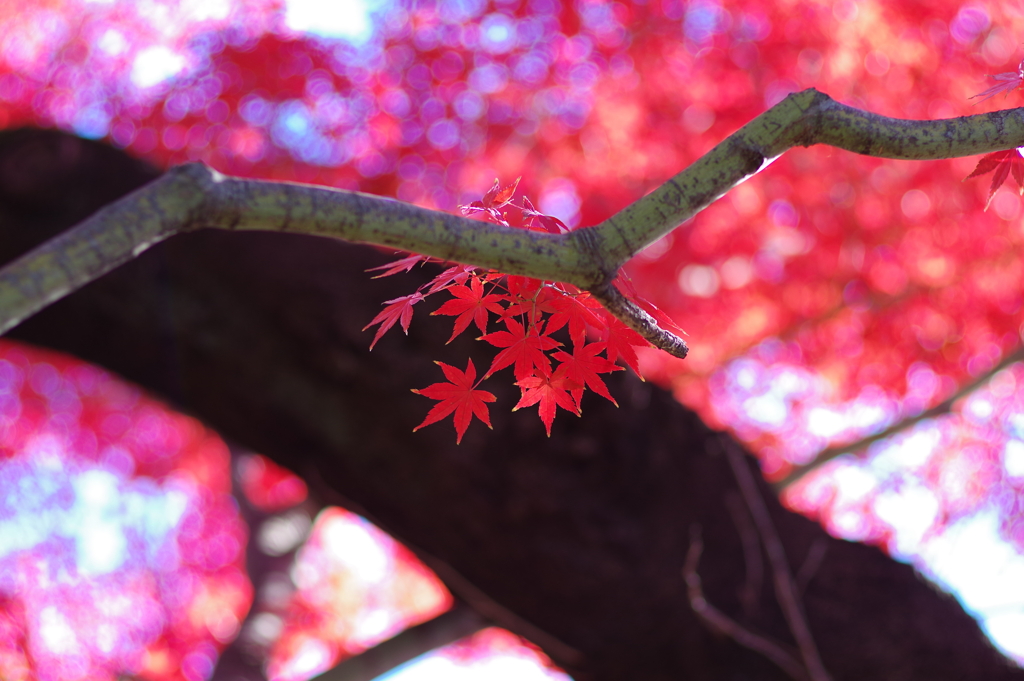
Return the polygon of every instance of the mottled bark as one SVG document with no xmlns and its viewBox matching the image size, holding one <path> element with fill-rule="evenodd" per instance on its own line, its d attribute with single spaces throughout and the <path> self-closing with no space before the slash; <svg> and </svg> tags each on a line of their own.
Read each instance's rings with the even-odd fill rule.
<svg viewBox="0 0 1024 681">
<path fill-rule="evenodd" d="M 537 233 L 477 221 L 384 198 L 325 187 L 227 177 L 198 163 L 176 167 L 148 186 L 101 210 L 84 222 L 0 270 L 0 334 L 27 317 L 169 237 L 203 228 L 307 234 L 400 248 L 412 252 L 539 279 L 566 282 L 592 292 L 608 310 L 658 348 L 683 359 L 689 351 L 684 340 L 659 327 L 653 318 L 611 286 L 622 265 L 651 243 L 672 230 L 794 146 L 825 144 L 871 156 L 917 160 L 949 158 L 1011 148 L 1024 144 L 1024 108 L 927 122 L 893 119 L 840 104 L 823 93 L 811 89 L 792 94 L 738 130 L 664 184 L 601 223 L 562 234 Z"/>
</svg>

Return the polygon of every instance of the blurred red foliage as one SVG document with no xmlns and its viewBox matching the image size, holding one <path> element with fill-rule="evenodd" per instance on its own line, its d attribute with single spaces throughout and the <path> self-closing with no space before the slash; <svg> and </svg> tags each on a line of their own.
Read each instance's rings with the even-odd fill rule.
<svg viewBox="0 0 1024 681">
<path fill-rule="evenodd" d="M 209 676 L 219 648 L 234 639 L 253 595 L 244 566 L 247 531 L 232 497 L 228 447 L 193 419 L 172 412 L 106 373 L 72 358 L 3 341 L 0 345 L 0 500 L 0 671 L 9 679 L 117 678 L 125 670 L 142 678 L 195 680 Z"/>
<path fill-rule="evenodd" d="M 291 472 L 279 466 L 265 456 L 259 455 L 247 455 L 239 463 L 238 477 L 242 491 L 249 503 L 264 512 L 275 512 L 296 506 L 307 498 L 307 488 L 303 480 Z"/>
<path fill-rule="evenodd" d="M 605 219 L 675 173 L 787 93 L 813 86 L 850 105 L 905 119 L 969 115 L 1004 104 L 1002 97 L 975 104 L 969 99 L 989 86 L 984 74 L 1015 68 L 1024 16 L 1009 4 L 940 0 L 789 2 L 652 0 L 647 2 L 389 2 L 367 6 L 364 34 L 308 34 L 279 3 L 222 4 L 201 13 L 187 3 L 6 2 L 0 10 L 0 125 L 54 125 L 110 141 L 163 166 L 200 159 L 229 174 L 319 183 L 377 193 L 448 211 L 481 197 L 495 179 L 522 176 L 521 190 L 538 199 L 538 210 L 572 227 Z M 986 213 L 988 182 L 960 181 L 976 167 L 976 158 L 922 163 L 865 158 L 827 148 L 795 149 L 629 263 L 638 290 L 686 328 L 693 350 L 684 362 L 641 349 L 640 368 L 716 427 L 728 428 L 760 455 L 767 474 L 778 478 L 830 447 L 851 443 L 951 398 L 966 384 L 986 377 L 1021 348 L 1022 259 L 1021 204 L 1016 192 L 998 188 Z M 877 509 L 879 498 L 912 489 L 935 504 L 919 533 L 923 537 L 988 503 L 997 503 L 1005 537 L 1024 549 L 1019 498 L 1024 488 L 1024 416 L 1015 399 L 1019 370 L 1015 364 L 996 374 L 982 391 L 955 401 L 951 413 L 866 449 L 866 463 L 841 460 L 788 494 L 791 504 L 817 516 L 838 535 L 893 545 L 896 522 Z M 873 477 L 868 485 L 847 484 L 857 470 Z"/>
</svg>

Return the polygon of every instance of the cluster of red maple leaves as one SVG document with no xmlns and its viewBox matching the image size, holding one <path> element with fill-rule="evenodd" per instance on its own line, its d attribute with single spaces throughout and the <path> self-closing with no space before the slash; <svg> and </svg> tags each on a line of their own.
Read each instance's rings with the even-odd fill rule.
<svg viewBox="0 0 1024 681">
<path fill-rule="evenodd" d="M 619 357 L 639 375 L 635 347 L 648 347 L 648 342 L 609 314 L 590 294 L 568 284 L 510 275 L 457 264 L 447 268 L 414 293 L 384 302 L 386 307 L 364 329 L 380 324 L 370 347 L 398 322 L 407 334 L 415 305 L 433 294 L 447 292 L 454 297 L 431 314 L 457 316 L 449 343 L 474 323 L 482 335 L 478 339 L 502 349 L 480 380 L 471 359 L 465 370 L 437 361 L 447 380 L 412 392 L 440 401 L 414 431 L 452 416 L 459 443 L 474 415 L 490 428 L 488 404 L 497 401 L 492 393 L 477 388 L 481 382 L 500 370 L 514 365 L 514 377 L 523 394 L 513 410 L 536 405 L 549 436 L 558 406 L 578 415 L 586 387 L 617 404 L 599 375 L 622 369 L 614 363 Z M 560 219 L 540 212 L 525 195 L 517 209 L 521 219 L 510 223 L 508 210 L 521 178 L 502 188 L 498 179 L 482 199 L 460 208 L 463 215 L 473 215 L 492 223 L 558 234 L 571 231 Z M 1024 196 L 1024 147 L 986 154 L 966 180 L 994 171 L 987 206 L 1010 175 Z M 1017 71 L 993 75 L 999 83 L 977 95 L 982 101 L 1000 93 L 1008 93 L 1024 86 L 1024 59 Z M 384 270 L 380 277 L 408 271 L 418 264 L 443 261 L 415 254 L 373 270 Z M 639 296 L 628 277 L 619 277 L 627 296 L 673 328 L 675 323 L 650 302 Z M 568 325 L 573 353 L 556 350 L 564 345 L 551 335 Z M 508 330 L 486 333 L 491 312 Z M 588 333 L 598 339 L 588 343 Z"/>
<path fill-rule="evenodd" d="M 558 406 L 579 415 L 584 391 L 588 389 L 615 403 L 600 375 L 622 369 L 615 362 L 620 359 L 639 374 L 638 359 L 634 348 L 649 345 L 642 337 L 606 311 L 590 294 L 568 284 L 512 275 L 456 264 L 447 268 L 414 293 L 385 302 L 385 308 L 364 329 L 380 324 L 371 345 L 398 322 L 407 333 L 415 305 L 433 294 L 445 292 L 453 297 L 431 314 L 456 316 L 450 342 L 474 324 L 482 335 L 477 339 L 501 349 L 479 381 L 471 359 L 464 370 L 438 362 L 447 380 L 413 391 L 439 401 L 416 430 L 452 415 L 459 443 L 474 416 L 490 427 L 488 404 L 497 400 L 492 393 L 478 388 L 480 382 L 510 365 L 522 394 L 513 410 L 536 405 L 549 436 Z M 539 212 L 526 196 L 521 207 L 511 204 L 519 179 L 502 188 L 498 179 L 481 200 L 461 207 L 462 213 L 505 226 L 552 233 L 565 233 L 570 229 L 558 218 Z M 378 268 L 384 277 L 408 270 L 422 262 L 439 262 L 421 255 L 412 255 Z M 672 324 L 656 307 L 639 296 L 626 277 L 619 282 L 626 296 L 668 324 Z M 566 327 L 572 346 L 572 353 L 559 349 L 565 345 L 552 335 Z M 487 333 L 487 326 L 492 313 L 506 329 Z M 510 220 L 508 208 L 519 214 L 519 220 Z"/>
</svg>

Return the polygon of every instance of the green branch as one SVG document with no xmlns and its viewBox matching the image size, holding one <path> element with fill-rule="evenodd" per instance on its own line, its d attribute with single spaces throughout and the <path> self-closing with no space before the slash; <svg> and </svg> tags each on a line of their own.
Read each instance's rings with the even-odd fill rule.
<svg viewBox="0 0 1024 681">
<path fill-rule="evenodd" d="M 625 262 L 793 146 L 828 145 L 871 156 L 920 160 L 965 156 L 1024 146 L 1024 108 L 938 121 L 908 121 L 883 117 L 840 104 L 813 88 L 790 96 L 740 129 L 661 187 L 600 224 L 559 235 L 511 229 L 374 196 L 322 187 L 226 177 L 200 164 L 180 166 L 0 270 L 0 333 L 170 236 L 202 228 L 291 232 L 382 245 L 509 273 L 570 283 L 595 293 L 612 312 L 657 347 L 684 357 L 685 342 L 660 328 L 638 308 L 616 294 L 610 284 Z"/>
</svg>

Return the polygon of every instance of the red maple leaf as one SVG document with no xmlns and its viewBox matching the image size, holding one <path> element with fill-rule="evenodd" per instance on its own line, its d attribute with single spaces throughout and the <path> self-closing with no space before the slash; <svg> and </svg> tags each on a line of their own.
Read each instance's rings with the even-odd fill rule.
<svg viewBox="0 0 1024 681">
<path fill-rule="evenodd" d="M 539 228 L 550 233 L 558 234 L 569 232 L 570 228 L 557 218 L 540 212 L 536 209 L 530 200 L 524 196 L 523 200 L 522 219 L 531 226 Z"/>
<path fill-rule="evenodd" d="M 453 332 L 448 343 L 453 340 L 467 328 L 471 321 L 475 323 L 481 333 L 486 333 L 486 326 L 488 318 L 488 311 L 501 314 L 505 311 L 500 304 L 507 297 L 499 294 L 484 294 L 483 284 L 479 278 L 475 277 L 470 280 L 470 286 L 462 285 L 451 286 L 446 290 L 456 298 L 448 301 L 431 315 L 458 315 L 455 321 Z"/>
<path fill-rule="evenodd" d="M 551 375 L 551 363 L 545 352 L 561 345 L 558 341 L 540 333 L 541 324 L 531 325 L 528 329 L 514 319 L 507 317 L 504 321 L 509 330 L 490 333 L 478 338 L 498 347 L 504 348 L 494 359 L 485 377 L 490 376 L 497 371 L 514 363 L 514 373 L 517 381 L 523 380 L 539 371 L 543 376 Z"/>
<path fill-rule="evenodd" d="M 381 266 L 370 268 L 365 271 L 370 272 L 380 270 L 387 270 L 382 273 L 374 276 L 374 279 L 390 276 L 400 272 L 408 272 L 418 263 L 423 262 L 427 262 L 431 260 L 428 256 L 414 254 Z"/>
<path fill-rule="evenodd" d="M 985 207 L 987 209 L 999 187 L 1006 181 L 1011 174 L 1020 194 L 1024 196 L 1024 147 L 990 153 L 982 157 L 975 169 L 965 180 L 977 177 L 995 171 L 992 181 L 988 200 Z"/>
<path fill-rule="evenodd" d="M 437 361 L 449 382 L 445 383 L 439 382 L 420 390 L 413 389 L 412 392 L 440 401 L 429 412 L 424 420 L 413 431 L 442 420 L 454 412 L 454 424 L 457 434 L 457 444 L 459 444 L 474 415 L 488 427 L 492 428 L 489 418 L 488 408 L 485 403 L 496 401 L 496 397 L 490 392 L 476 389 L 476 371 L 471 358 L 464 372 L 452 366 Z"/>
<path fill-rule="evenodd" d="M 606 342 L 596 342 L 585 345 L 575 343 L 572 355 L 562 351 L 555 353 L 552 357 L 562 363 L 555 373 L 565 367 L 567 371 L 566 375 L 568 379 L 576 383 L 579 387 L 570 391 L 579 409 L 585 385 L 617 406 L 617 402 L 612 397 L 603 381 L 598 374 L 622 370 L 623 369 L 605 357 L 601 357 L 597 354 L 606 348 Z"/>
<path fill-rule="evenodd" d="M 430 282 L 427 295 L 435 293 L 447 287 L 452 284 L 463 284 L 468 278 L 474 274 L 474 266 L 458 264 L 450 267 L 438 275 Z"/>
<path fill-rule="evenodd" d="M 521 179 L 521 176 L 512 183 L 502 188 L 497 178 L 492 187 L 483 197 L 481 201 L 474 201 L 468 205 L 459 207 L 463 215 L 481 214 L 485 217 L 498 224 L 509 226 L 500 209 L 510 202 Z"/>
<path fill-rule="evenodd" d="M 1008 94 L 1012 91 L 1024 85 L 1024 60 L 1022 60 L 1016 72 L 1008 72 L 992 75 L 991 77 L 1001 82 L 972 97 L 973 98 L 981 97 L 980 103 L 1002 92 Z"/>
<path fill-rule="evenodd" d="M 608 313 L 604 313 L 607 323 L 602 339 L 606 345 L 608 359 L 613 362 L 620 358 L 642 379 L 634 346 L 646 347 L 650 344 L 641 336 L 622 322 Z"/>
<path fill-rule="evenodd" d="M 502 317 L 525 317 L 528 325 L 536 324 L 546 313 L 554 313 L 557 309 L 551 305 L 552 300 L 563 296 L 545 282 L 527 277 L 510 276 L 506 278 L 506 287 L 509 292 L 507 308 Z M 548 335 L 556 329 L 548 329 Z"/>
<path fill-rule="evenodd" d="M 547 434 L 550 438 L 552 423 L 558 406 L 579 415 L 579 410 L 577 404 L 569 394 L 569 390 L 580 390 L 584 387 L 569 378 L 567 366 L 563 364 L 550 376 L 542 376 L 534 375 L 523 378 L 516 383 L 522 390 L 522 397 L 512 411 L 539 403 L 539 415 L 546 428 Z"/>
<path fill-rule="evenodd" d="M 506 277 L 506 285 L 510 295 L 528 300 L 535 298 L 542 288 L 544 284 L 543 280 L 517 275 L 510 275 Z"/>
<path fill-rule="evenodd" d="M 400 320 L 403 331 L 407 334 L 413 311 L 413 305 L 425 299 L 421 293 L 417 292 L 409 295 L 390 300 L 383 303 L 388 306 L 382 311 L 368 324 L 361 331 L 365 331 L 377 323 L 381 324 L 370 346 L 370 351 L 384 333 Z"/>
<path fill-rule="evenodd" d="M 570 336 L 574 344 L 582 344 L 585 340 L 587 326 L 601 331 L 607 325 L 597 311 L 603 309 L 600 304 L 587 293 L 581 292 L 577 289 L 554 296 L 548 301 L 548 305 L 556 311 L 550 316 L 546 329 L 549 334 L 568 324 Z"/>
</svg>

